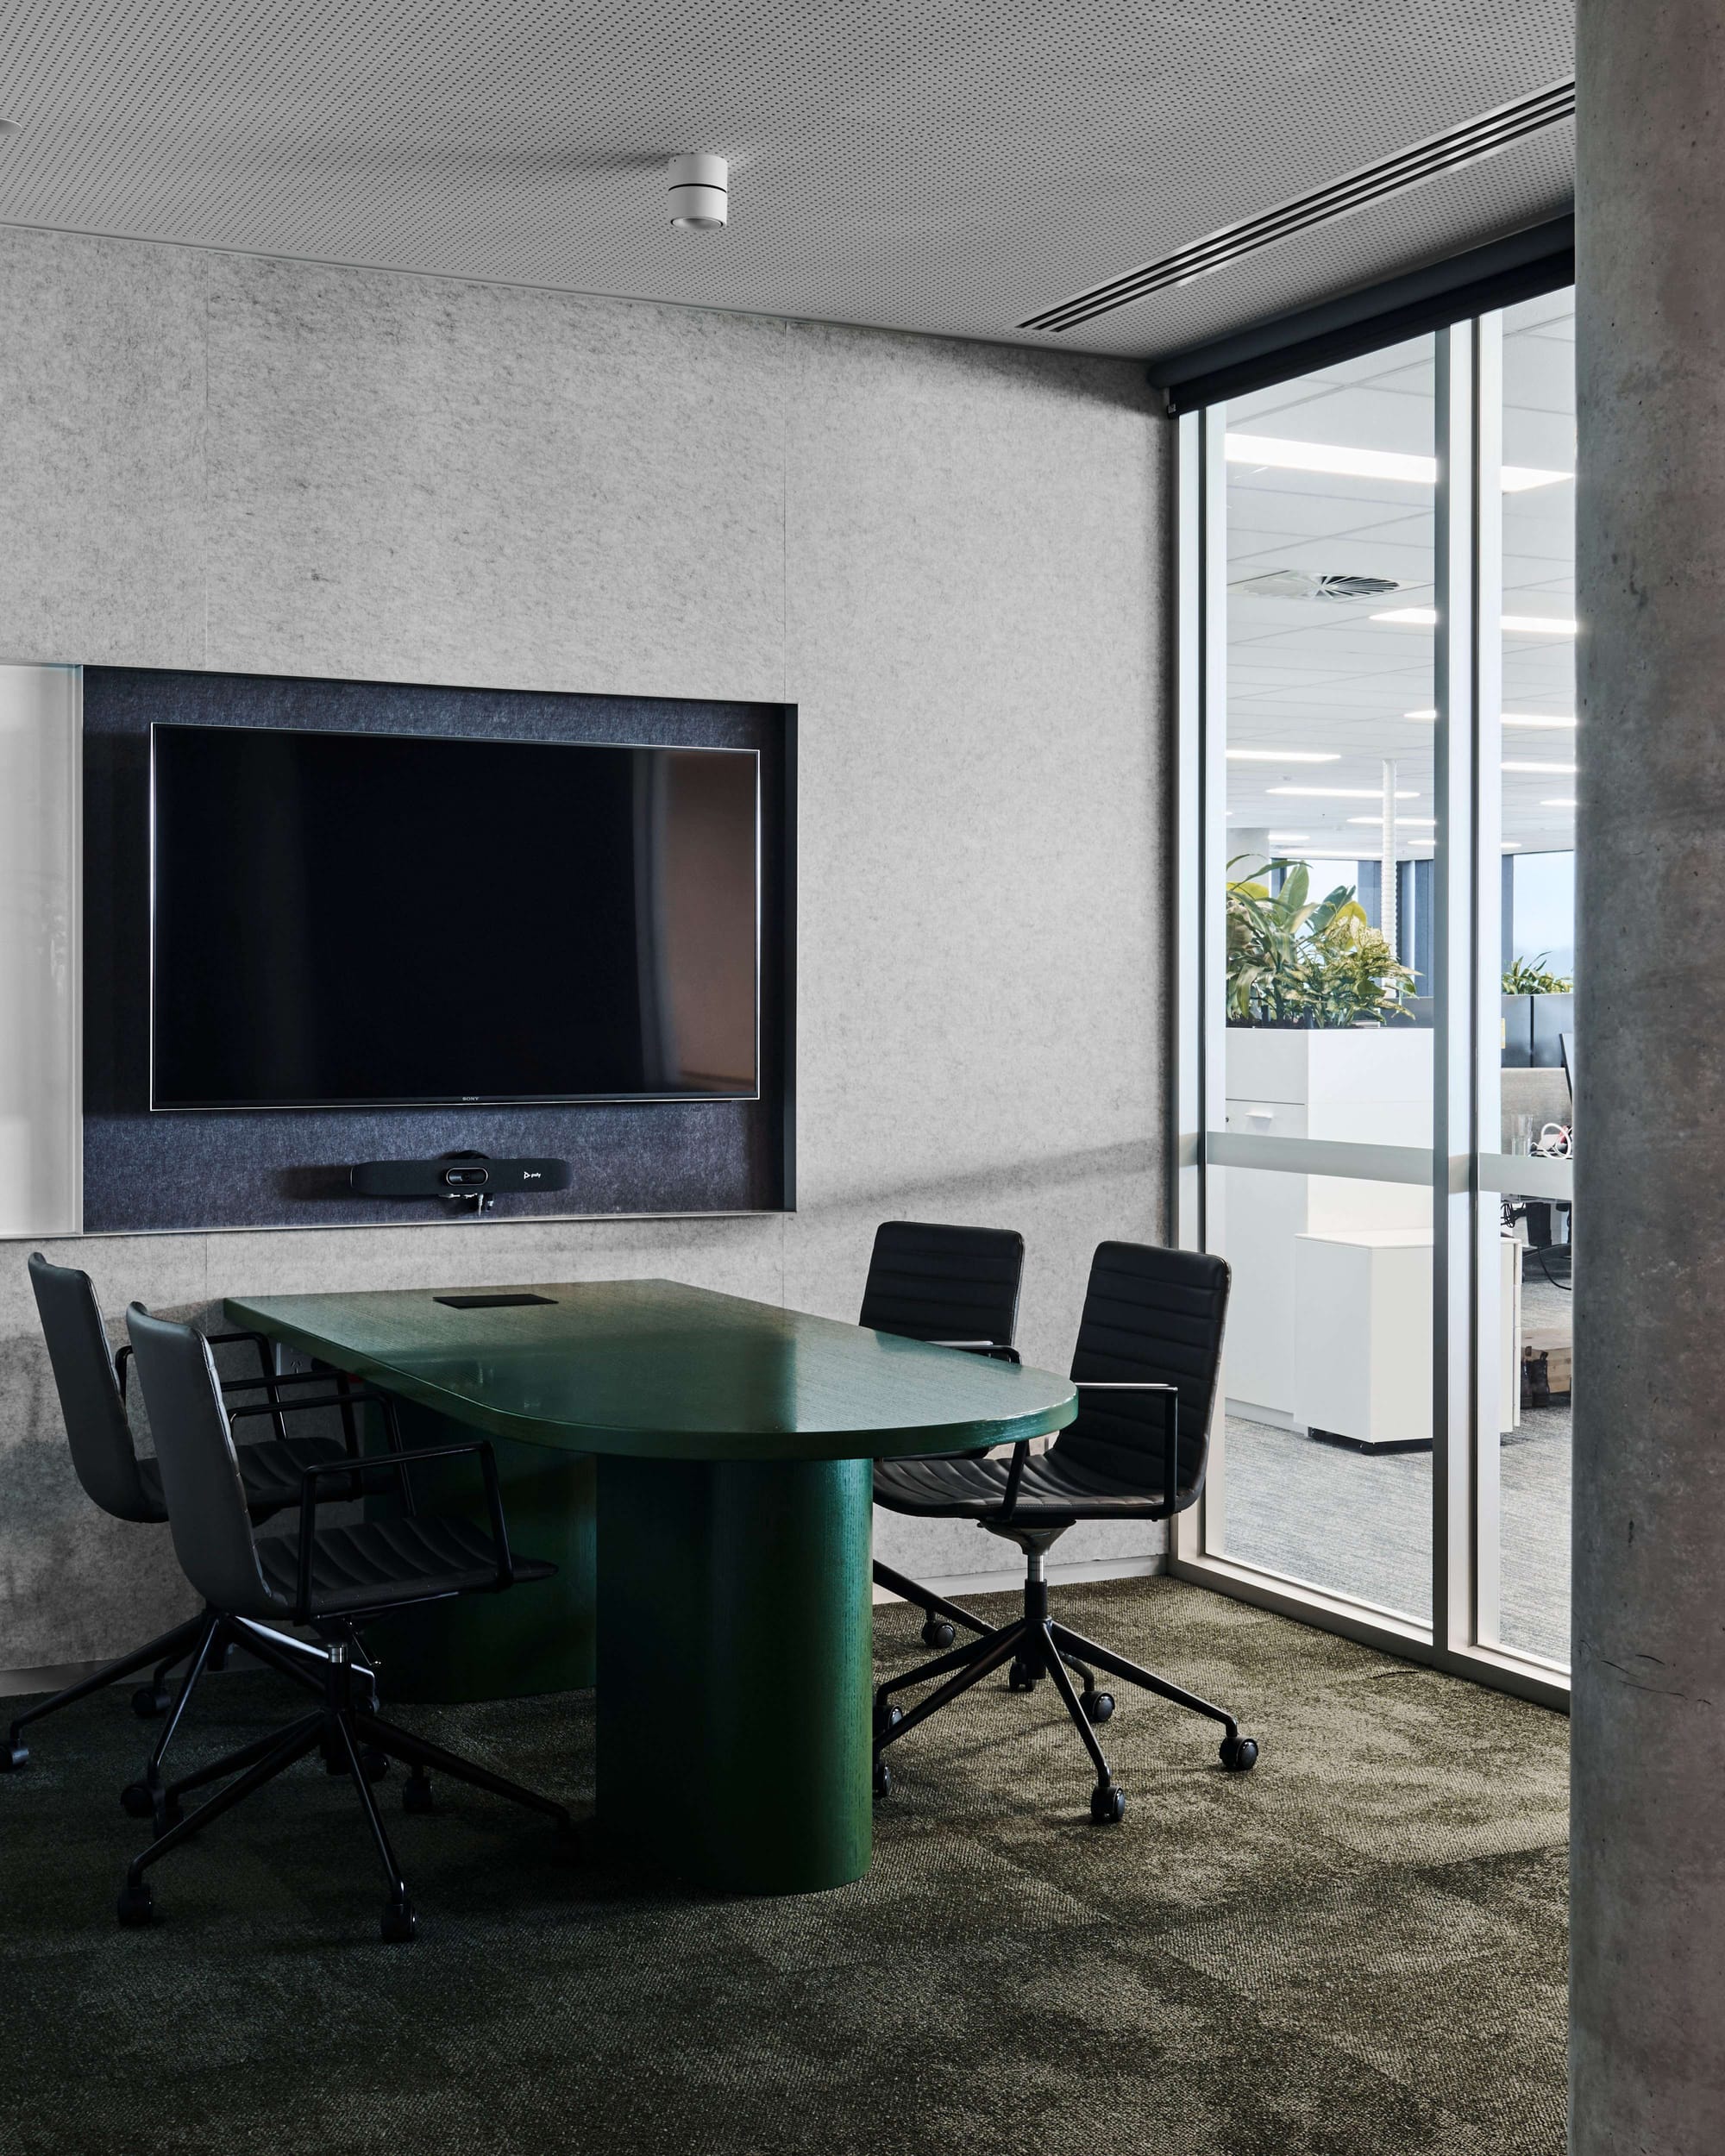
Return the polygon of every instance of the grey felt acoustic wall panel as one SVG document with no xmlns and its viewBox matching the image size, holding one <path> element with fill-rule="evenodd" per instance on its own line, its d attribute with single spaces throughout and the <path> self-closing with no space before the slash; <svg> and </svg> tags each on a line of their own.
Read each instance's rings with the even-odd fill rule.
<svg viewBox="0 0 1725 2156">
<path fill-rule="evenodd" d="M 85 1227 L 88 1232 L 389 1223 L 450 1219 L 447 1200 L 366 1199 L 348 1187 L 351 1163 L 376 1158 L 428 1158 L 451 1150 L 570 1159 L 571 1189 L 500 1197 L 498 1210 L 514 1217 L 777 1211 L 790 1202 L 788 884 L 792 713 L 782 705 L 570 695 L 92 666 L 85 671 Z M 148 727 L 163 719 L 202 724 L 265 725 L 482 738 L 750 748 L 761 753 L 762 815 L 762 1096 L 758 1100 L 154 1114 L 149 1111 L 148 853 Z M 460 843 L 455 820 L 442 843 Z"/>
</svg>

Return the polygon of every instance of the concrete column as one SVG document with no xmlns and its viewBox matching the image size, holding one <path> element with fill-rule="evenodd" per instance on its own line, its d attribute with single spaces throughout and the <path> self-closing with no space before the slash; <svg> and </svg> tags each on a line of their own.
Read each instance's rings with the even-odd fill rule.
<svg viewBox="0 0 1725 2156">
<path fill-rule="evenodd" d="M 1716 2156 L 1725 2148 L 1725 6 L 1721 0 L 1580 0 L 1578 16 L 1579 736 L 1574 1690 L 1571 2149 L 1575 2156 Z"/>
</svg>

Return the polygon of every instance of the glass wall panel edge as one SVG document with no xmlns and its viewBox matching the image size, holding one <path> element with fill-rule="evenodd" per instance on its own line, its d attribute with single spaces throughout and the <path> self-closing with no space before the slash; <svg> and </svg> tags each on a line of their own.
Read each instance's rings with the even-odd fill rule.
<svg viewBox="0 0 1725 2156">
<path fill-rule="evenodd" d="M 1501 620 L 1503 567 L 1502 467 L 1503 392 L 1502 315 L 1493 312 L 1473 323 L 1475 443 L 1473 860 L 1473 1087 L 1471 1201 L 1474 1251 L 1471 1334 L 1474 1343 L 1474 1392 L 1469 1482 L 1472 1601 L 1464 1645 L 1499 1647 L 1501 1596 L 1500 1510 L 1503 1378 L 1497 1344 L 1502 1317 L 1500 1200 L 1482 1185 L 1481 1152 L 1497 1150 L 1501 1141 L 1501 966 L 1502 862 Z"/>
<path fill-rule="evenodd" d="M 1477 457 L 1473 324 L 1465 323 L 1437 333 L 1435 358 L 1435 706 L 1434 805 L 1437 835 L 1433 875 L 1433 962 L 1437 987 L 1433 1075 L 1433 1637 L 1446 1651 L 1471 1643 L 1474 1564 L 1471 1479 L 1474 1383 L 1471 1315 L 1474 1303 L 1473 1075 L 1474 699 Z"/>
</svg>

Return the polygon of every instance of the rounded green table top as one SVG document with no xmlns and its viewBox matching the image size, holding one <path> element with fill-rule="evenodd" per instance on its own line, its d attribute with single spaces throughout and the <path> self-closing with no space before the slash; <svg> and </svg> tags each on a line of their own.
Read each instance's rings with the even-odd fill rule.
<svg viewBox="0 0 1725 2156">
<path fill-rule="evenodd" d="M 1074 1420 L 1077 1398 L 1068 1378 L 664 1280 L 618 1280 L 496 1289 L 423 1289 L 227 1299 L 228 1317 L 460 1421 L 507 1437 L 572 1451 L 682 1459 L 817 1460 L 908 1457 L 1000 1444 L 1053 1432 Z M 543 1296 L 543 1302 L 456 1309 L 437 1298 L 457 1294 Z"/>
</svg>

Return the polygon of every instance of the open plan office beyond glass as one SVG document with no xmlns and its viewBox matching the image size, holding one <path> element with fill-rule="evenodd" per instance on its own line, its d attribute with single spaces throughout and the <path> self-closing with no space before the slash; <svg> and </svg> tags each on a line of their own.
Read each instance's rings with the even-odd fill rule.
<svg viewBox="0 0 1725 2156">
<path fill-rule="evenodd" d="M 1576 778 L 1573 293 L 1564 290 L 1258 389 L 1182 417 L 1182 1238 L 1226 1255 L 1235 1272 L 1222 1428 L 1201 1512 L 1181 1527 L 1176 1562 L 1183 1572 L 1534 1697 L 1557 1702 L 1566 1691 L 1569 1620 L 1571 1188 L 1577 1053 L 1572 1015 Z"/>
</svg>

